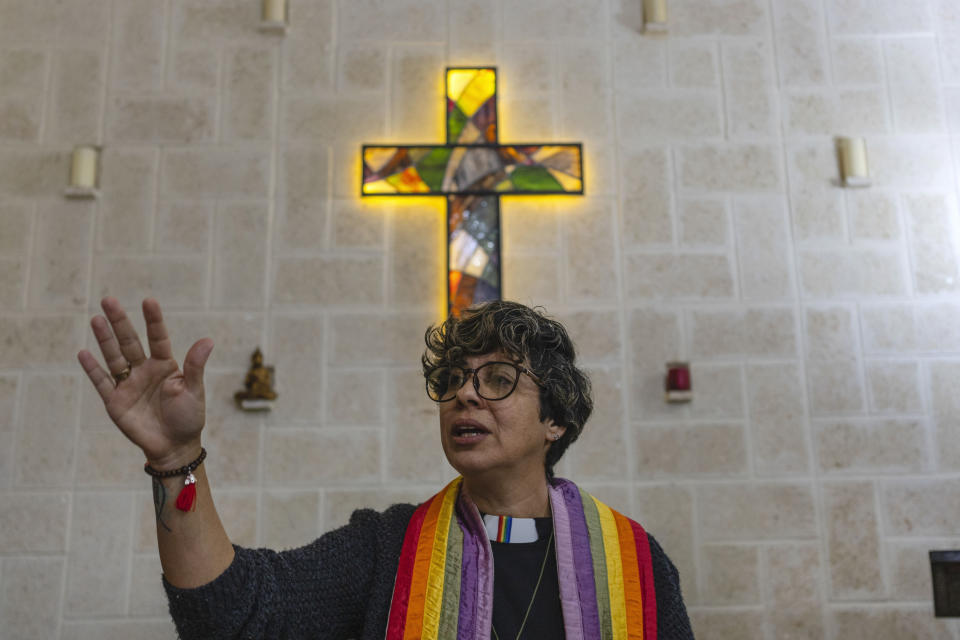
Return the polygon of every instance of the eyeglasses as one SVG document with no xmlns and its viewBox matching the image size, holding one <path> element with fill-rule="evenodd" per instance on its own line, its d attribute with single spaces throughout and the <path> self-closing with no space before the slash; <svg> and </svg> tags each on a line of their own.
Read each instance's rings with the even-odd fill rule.
<svg viewBox="0 0 960 640">
<path fill-rule="evenodd" d="M 525 367 L 510 362 L 492 361 L 483 364 L 475 369 L 459 367 L 441 367 L 430 373 L 426 379 L 426 390 L 429 397 L 436 402 L 445 402 L 453 399 L 472 374 L 474 388 L 479 396 L 489 401 L 503 400 L 516 389 L 521 372 L 527 374 L 538 386 L 542 386 L 538 377 Z"/>
</svg>

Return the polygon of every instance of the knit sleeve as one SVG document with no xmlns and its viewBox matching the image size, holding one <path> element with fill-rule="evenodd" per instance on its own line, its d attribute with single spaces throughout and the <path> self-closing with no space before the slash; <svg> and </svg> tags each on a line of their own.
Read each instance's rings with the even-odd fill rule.
<svg viewBox="0 0 960 640">
<path fill-rule="evenodd" d="M 654 581 L 657 609 L 657 640 L 693 640 L 694 638 L 682 596 L 678 571 L 654 537 L 648 534 L 654 573 Z"/>
<path fill-rule="evenodd" d="M 210 583 L 193 589 L 179 589 L 163 579 L 169 602 L 169 609 L 181 639 L 233 639 L 326 638 L 333 639 L 358 637 L 362 629 L 378 564 L 385 561 L 381 541 L 395 538 L 398 534 L 390 529 L 400 528 L 401 537 L 406 523 L 400 518 L 388 516 L 392 509 L 382 514 L 369 510 L 355 511 L 348 525 L 325 534 L 312 543 L 300 548 L 279 552 L 266 549 L 251 549 L 235 546 L 235 558 L 229 567 Z"/>
</svg>

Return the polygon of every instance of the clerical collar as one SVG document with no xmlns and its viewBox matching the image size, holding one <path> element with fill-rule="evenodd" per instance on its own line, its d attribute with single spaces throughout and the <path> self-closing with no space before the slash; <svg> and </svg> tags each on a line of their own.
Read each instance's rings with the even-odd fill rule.
<svg viewBox="0 0 960 640">
<path fill-rule="evenodd" d="M 551 517 L 539 518 L 520 518 L 483 514 L 483 520 L 488 537 L 492 542 L 509 543 L 527 543 L 536 542 L 539 538 L 549 534 L 552 528 L 552 521 Z"/>
</svg>

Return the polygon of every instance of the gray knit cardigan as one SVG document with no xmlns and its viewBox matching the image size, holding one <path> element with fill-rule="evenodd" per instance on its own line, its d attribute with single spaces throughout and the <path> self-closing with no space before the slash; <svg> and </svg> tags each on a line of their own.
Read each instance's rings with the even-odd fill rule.
<svg viewBox="0 0 960 640">
<path fill-rule="evenodd" d="M 398 562 L 406 528 L 416 507 L 408 504 L 397 504 L 380 513 L 367 509 L 355 511 L 348 525 L 327 533 L 305 547 L 281 552 L 264 549 L 248 549 L 235 546 L 236 555 L 231 565 L 212 582 L 194 589 L 180 589 L 163 580 L 169 601 L 169 609 L 180 635 L 185 640 L 240 639 L 340 639 L 383 640 Z M 649 535 L 654 570 L 659 640 L 694 640 L 681 595 L 677 571 L 655 539 Z"/>
</svg>

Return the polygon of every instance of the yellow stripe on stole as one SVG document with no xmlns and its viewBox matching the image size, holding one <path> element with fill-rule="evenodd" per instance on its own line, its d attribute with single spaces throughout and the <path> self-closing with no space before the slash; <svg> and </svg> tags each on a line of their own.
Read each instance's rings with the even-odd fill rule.
<svg viewBox="0 0 960 640">
<path fill-rule="evenodd" d="M 626 604 L 624 594 L 624 587 L 623 570 L 618 530 L 612 511 L 603 503 L 591 496 L 597 507 L 603 537 L 606 560 L 607 573 L 613 635 L 613 640 L 627 640 Z"/>
<path fill-rule="evenodd" d="M 447 551 L 448 538 L 451 520 L 461 478 L 459 478 L 449 484 L 443 499 L 438 516 L 430 567 L 427 579 L 423 624 L 422 640 L 437 640 L 442 609 Z"/>
</svg>

